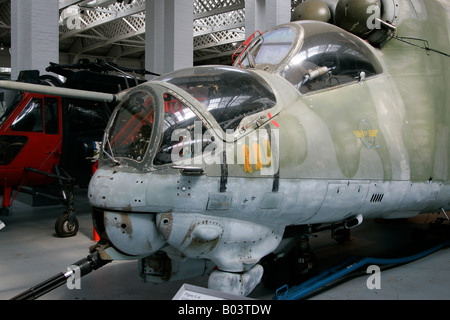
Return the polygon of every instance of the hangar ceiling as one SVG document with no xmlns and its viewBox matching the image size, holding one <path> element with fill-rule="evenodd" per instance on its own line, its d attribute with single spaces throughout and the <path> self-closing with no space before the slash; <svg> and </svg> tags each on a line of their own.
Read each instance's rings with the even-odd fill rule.
<svg viewBox="0 0 450 320">
<path fill-rule="evenodd" d="M 66 63 L 73 63 L 82 58 L 94 59 L 99 58 L 114 62 L 131 60 L 140 61 L 141 66 L 144 66 L 145 36 L 145 0 L 124 0 L 120 1 L 102 0 L 59 0 L 60 17 L 67 20 L 60 22 L 60 53 Z M 227 64 L 231 62 L 231 56 L 239 44 L 245 40 L 245 0 L 194 0 L 194 19 L 193 23 L 194 41 L 194 65 L 214 63 Z M 11 31 L 10 0 L 0 0 L 0 47 L 9 48 Z M 74 14 L 79 14 L 80 20 L 70 20 Z M 299 0 L 292 0 L 294 6 Z"/>
</svg>

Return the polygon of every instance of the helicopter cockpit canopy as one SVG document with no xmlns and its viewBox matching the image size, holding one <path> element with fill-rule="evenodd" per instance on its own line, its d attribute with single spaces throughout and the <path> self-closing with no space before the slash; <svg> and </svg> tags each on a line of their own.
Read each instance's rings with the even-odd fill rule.
<svg viewBox="0 0 450 320">
<path fill-rule="evenodd" d="M 265 80 L 256 73 L 229 66 L 205 66 L 185 69 L 164 75 L 155 79 L 130 91 L 116 110 L 109 125 L 104 143 L 104 156 L 118 163 L 122 157 L 137 163 L 143 163 L 146 155 L 152 153 L 153 165 L 161 165 L 188 158 L 192 158 L 202 153 L 215 139 L 208 130 L 212 128 L 231 135 L 241 129 L 241 124 L 247 117 L 265 113 L 277 103 L 275 94 Z"/>
<path fill-rule="evenodd" d="M 225 66 L 210 66 L 185 69 L 164 76 L 156 79 L 174 84 L 182 89 L 198 100 L 213 116 L 224 131 L 229 130 L 235 131 L 240 122 L 244 117 L 273 107 L 276 103 L 275 96 L 268 84 L 261 78 L 255 74 L 247 71 Z"/>
<path fill-rule="evenodd" d="M 381 73 L 382 67 L 374 53 L 364 41 L 352 34 L 331 24 L 317 21 L 297 21 L 276 27 L 254 39 L 234 64 L 243 68 L 254 68 L 280 75 L 293 84 L 300 92 L 305 94 L 314 91 L 363 80 L 368 77 Z"/>
</svg>

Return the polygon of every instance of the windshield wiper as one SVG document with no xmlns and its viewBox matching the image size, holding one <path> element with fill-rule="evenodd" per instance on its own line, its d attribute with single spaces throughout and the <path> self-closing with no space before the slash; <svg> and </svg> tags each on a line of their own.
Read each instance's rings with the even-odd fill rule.
<svg viewBox="0 0 450 320">
<path fill-rule="evenodd" d="M 251 68 L 255 68 L 256 64 L 255 59 L 256 55 L 252 52 L 257 51 L 256 48 L 259 45 L 262 45 L 264 39 L 261 37 L 260 37 L 256 39 L 254 44 L 249 48 L 248 47 L 247 53 L 245 58 L 248 60 L 249 66 Z M 260 43 L 261 41 L 261 44 Z"/>
<path fill-rule="evenodd" d="M 250 51 L 247 56 L 247 60 L 249 61 L 249 67 L 251 68 L 255 68 L 255 60 L 253 55 Z"/>
<path fill-rule="evenodd" d="M 115 165 L 120 165 L 120 162 L 114 158 L 114 153 L 113 155 L 112 147 L 110 143 L 108 135 L 109 135 L 109 133 L 105 133 L 107 146 L 103 146 L 103 152 L 114 164 Z M 109 148 L 111 151 L 111 155 L 106 151 L 106 147 L 109 146 Z"/>
</svg>

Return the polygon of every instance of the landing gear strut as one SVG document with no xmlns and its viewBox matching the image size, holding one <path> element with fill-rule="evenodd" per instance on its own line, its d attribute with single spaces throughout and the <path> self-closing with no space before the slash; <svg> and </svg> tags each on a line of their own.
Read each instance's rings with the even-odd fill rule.
<svg viewBox="0 0 450 320">
<path fill-rule="evenodd" d="M 60 188 L 63 200 L 66 206 L 66 211 L 56 220 L 55 225 L 55 230 L 56 234 L 60 237 L 71 237 L 76 235 L 79 227 L 79 223 L 75 215 L 74 202 L 73 183 L 73 179 L 64 171 L 64 178 L 61 174 L 59 168 L 55 165 L 55 171 L 57 176 L 57 180 Z M 65 180 L 67 183 L 63 184 Z"/>
<path fill-rule="evenodd" d="M 57 181 L 61 194 L 62 201 L 66 207 L 66 209 L 62 215 L 56 220 L 55 225 L 55 231 L 58 237 L 71 237 L 76 235 L 78 231 L 79 227 L 79 223 L 77 219 L 75 214 L 74 201 L 74 195 L 73 190 L 74 186 L 74 182 L 72 178 L 69 174 L 62 169 L 55 165 L 54 168 L 55 174 L 46 172 L 31 168 L 25 168 L 25 170 L 36 173 L 41 174 L 53 178 Z"/>
<path fill-rule="evenodd" d="M 318 274 L 318 266 L 317 259 L 309 244 L 309 238 L 318 232 L 326 230 L 331 230 L 331 237 L 339 243 L 351 240 L 350 235 L 350 228 L 360 224 L 360 219 L 352 219 L 344 221 L 340 223 L 333 223 L 330 225 L 309 225 L 286 228 L 284 236 L 285 241 L 283 247 L 280 243 L 281 251 L 272 253 L 262 259 L 261 264 L 265 270 L 262 279 L 265 286 L 270 289 L 275 290 L 285 285 L 291 286 L 299 284 Z"/>
<path fill-rule="evenodd" d="M 298 284 L 317 274 L 318 270 L 317 260 L 312 250 L 309 245 L 309 240 L 307 235 L 302 235 L 296 244 L 284 255 L 272 253 L 264 258 L 261 263 L 264 269 L 264 273 L 262 279 L 264 285 L 271 290 L 275 290 L 286 284 L 290 286 Z"/>
</svg>

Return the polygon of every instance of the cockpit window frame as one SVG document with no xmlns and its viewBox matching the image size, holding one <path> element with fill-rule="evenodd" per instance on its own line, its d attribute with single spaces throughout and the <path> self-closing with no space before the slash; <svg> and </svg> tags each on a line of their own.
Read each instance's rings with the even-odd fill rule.
<svg viewBox="0 0 450 320">
<path fill-rule="evenodd" d="M 362 39 L 334 25 L 315 21 L 301 21 L 296 23 L 300 24 L 305 31 L 305 38 L 300 49 L 283 71 L 280 71 L 280 75 L 293 84 L 302 95 L 307 95 L 348 85 L 363 81 L 367 78 L 371 78 L 383 74 L 383 68 L 381 63 L 369 44 L 365 43 Z M 299 67 L 304 70 L 304 77 L 298 82 L 288 78 L 288 68 L 293 66 L 294 74 L 299 74 Z M 300 62 L 294 63 L 294 59 L 303 57 Z M 302 85 L 306 81 L 309 85 Z M 310 79 L 306 78 L 307 75 Z"/>
<path fill-rule="evenodd" d="M 163 81 L 153 80 L 149 83 L 153 87 L 158 88 L 158 93 L 163 97 L 167 95 L 171 96 L 193 112 L 202 123 L 202 124 L 209 132 L 213 136 L 215 140 L 220 139 L 225 139 L 224 134 L 219 124 L 213 116 L 208 111 L 205 106 L 183 89 L 173 84 Z M 153 148 L 152 152 L 147 161 L 149 166 L 159 169 L 171 167 L 178 164 L 176 162 L 172 162 L 163 164 L 155 164 L 154 160 L 158 151 L 159 151 L 162 140 L 162 136 L 164 131 L 164 103 L 158 108 L 158 112 L 161 116 L 159 129 L 154 145 L 158 147 Z M 191 162 L 196 163 L 194 157 L 186 160 Z M 182 160 L 180 164 L 185 164 Z"/>
<path fill-rule="evenodd" d="M 240 61 L 245 60 L 254 47 L 261 43 L 261 37 L 270 33 L 275 32 L 279 29 L 288 27 L 297 32 L 297 34 L 290 50 L 280 62 L 276 64 L 256 64 L 253 66 L 241 67 L 248 70 L 260 70 L 275 74 L 285 79 L 296 87 L 296 88 L 301 95 L 307 95 L 319 92 L 353 84 L 364 80 L 373 78 L 384 74 L 384 68 L 374 48 L 370 44 L 366 43 L 360 38 L 332 24 L 316 21 L 296 21 L 277 26 L 268 30 L 258 37 L 253 40 L 248 47 L 242 54 Z M 360 78 L 355 73 L 354 81 L 349 81 L 323 88 L 311 90 L 307 92 L 300 90 L 301 86 L 299 87 L 285 76 L 285 70 L 289 68 L 293 59 L 301 53 L 304 49 L 306 39 L 315 35 L 310 31 L 318 28 L 322 29 L 327 27 L 330 34 L 336 33 L 349 40 L 353 47 L 357 47 L 361 50 L 359 51 L 371 64 L 375 72 L 367 75 L 363 70 L 359 72 Z M 332 74 L 333 67 L 326 72 L 319 66 L 320 74 Z M 238 60 L 233 66 L 240 67 L 240 63 Z"/>
<path fill-rule="evenodd" d="M 279 29 L 288 28 L 292 29 L 296 34 L 294 38 L 293 43 L 290 49 L 286 55 L 276 64 L 263 64 L 257 65 L 255 69 L 263 70 L 272 73 L 278 73 L 285 68 L 285 67 L 303 45 L 304 34 L 304 30 L 299 24 L 291 23 L 286 23 L 277 26 L 269 30 L 260 36 L 254 39 L 247 49 L 244 53 L 242 60 L 246 59 L 249 52 L 251 52 L 258 43 L 265 33 L 270 31 L 274 31 Z M 235 62 L 234 66 L 238 67 L 240 62 Z"/>
<path fill-rule="evenodd" d="M 261 126 L 270 121 L 270 117 L 277 115 L 281 109 L 280 96 L 277 90 L 274 90 L 273 85 L 269 82 L 271 81 L 258 71 L 249 70 L 245 70 L 245 72 L 250 72 L 252 77 L 254 77 L 269 87 L 274 96 L 274 104 L 272 107 L 247 115 L 243 117 L 237 129 L 232 134 L 234 142 L 247 134 L 254 126 Z M 196 99 L 188 92 L 174 84 L 166 81 L 154 80 L 150 82 L 165 87 L 173 92 L 177 92 L 181 98 L 188 103 L 195 109 L 201 120 L 209 123 L 207 129 L 213 130 L 219 139 L 223 141 L 230 141 L 230 136 L 222 128 L 216 119 L 201 102 Z M 214 68 L 232 68 L 238 71 L 242 72 L 242 69 L 228 66 L 216 65 L 218 66 L 208 66 Z"/>
<path fill-rule="evenodd" d="M 150 94 L 154 98 L 155 110 L 153 120 L 153 127 L 147 150 L 140 161 L 127 157 L 112 157 L 117 159 L 112 159 L 102 150 L 100 159 L 104 164 L 108 163 L 114 165 L 124 165 L 136 168 L 140 171 L 147 171 L 153 168 L 164 168 L 173 166 L 173 163 L 159 164 L 154 164 L 154 159 L 160 147 L 164 125 L 164 95 L 169 95 L 176 99 L 186 107 L 191 109 L 202 123 L 205 128 L 217 139 L 230 142 L 230 137 L 221 127 L 215 118 L 202 103 L 186 91 L 179 87 L 166 81 L 153 80 L 138 87 L 131 89 L 116 108 L 111 116 L 105 131 L 102 147 L 102 149 L 108 146 L 108 138 L 114 122 L 121 107 L 128 96 L 140 91 L 144 91 Z M 241 122 L 241 126 L 248 128 L 245 130 L 235 130 L 232 136 L 234 142 L 244 137 L 254 129 L 265 125 L 271 121 L 271 116 L 278 114 L 281 108 L 280 100 L 282 100 L 277 90 L 274 90 L 275 100 L 276 104 L 272 107 L 244 117 Z M 270 86 L 270 80 L 258 71 L 252 71 Z"/>
<path fill-rule="evenodd" d="M 141 171 L 151 170 L 151 168 L 161 168 L 170 167 L 174 165 L 173 163 L 161 164 L 154 164 L 154 159 L 160 147 L 164 125 L 164 95 L 170 95 L 192 110 L 195 114 L 202 122 L 204 126 L 214 134 L 221 138 L 221 132 L 216 129 L 221 127 L 215 120 L 213 116 L 209 114 L 202 104 L 178 87 L 169 83 L 155 80 L 130 90 L 127 95 L 114 111 L 105 130 L 102 146 L 102 151 L 100 159 L 102 163 L 117 164 L 133 167 Z M 110 150 L 108 138 L 111 130 L 123 103 L 128 99 L 126 98 L 140 91 L 143 91 L 150 94 L 154 100 L 154 109 L 153 126 L 149 141 L 148 146 L 142 160 L 138 161 L 129 157 L 109 155 Z M 105 152 L 103 149 L 106 147 Z"/>
<path fill-rule="evenodd" d="M 103 163 L 109 163 L 114 165 L 123 164 L 136 168 L 141 171 L 146 167 L 148 167 L 149 159 L 153 159 L 157 151 L 150 147 L 156 144 L 159 137 L 155 132 L 159 132 L 161 129 L 163 121 L 162 122 L 163 112 L 157 106 L 163 103 L 163 90 L 157 86 L 153 87 L 149 86 L 139 86 L 130 90 L 119 105 L 115 109 L 112 114 L 106 127 L 103 138 L 101 154 L 99 160 Z M 136 160 L 129 157 L 110 155 L 111 148 L 109 145 L 109 140 L 110 130 L 111 130 L 119 112 L 122 106 L 127 100 L 128 97 L 140 91 L 145 91 L 153 97 L 155 108 L 154 106 L 153 126 L 148 145 L 141 160 Z"/>
</svg>

